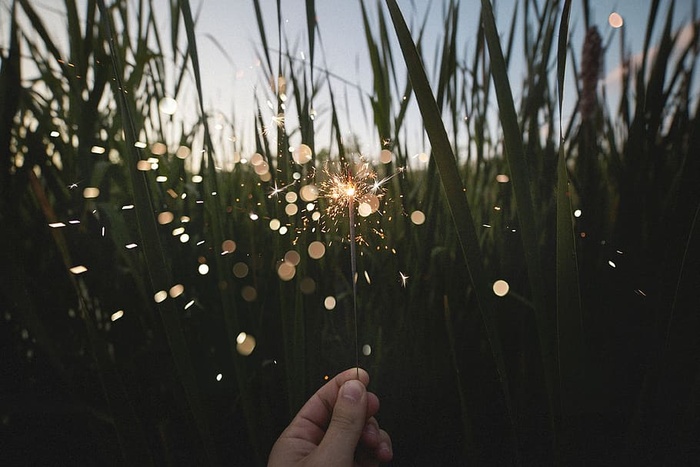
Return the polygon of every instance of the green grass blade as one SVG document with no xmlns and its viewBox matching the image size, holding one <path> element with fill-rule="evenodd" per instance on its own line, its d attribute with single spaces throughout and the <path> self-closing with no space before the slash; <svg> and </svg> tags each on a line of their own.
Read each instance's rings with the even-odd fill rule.
<svg viewBox="0 0 700 467">
<path fill-rule="evenodd" d="M 113 90 L 122 116 L 124 135 L 128 150 L 125 155 L 129 175 L 128 179 L 133 196 L 141 242 L 148 266 L 151 285 L 154 291 L 167 290 L 173 285 L 171 273 L 165 261 L 165 256 L 154 216 L 154 210 L 146 177 L 136 168 L 140 155 L 135 146 L 137 132 L 134 126 L 134 112 L 123 91 L 123 64 L 119 62 L 112 18 L 103 0 L 98 0 L 104 33 L 109 44 L 114 72 Z M 216 464 L 216 455 L 208 419 L 205 413 L 193 366 L 178 313 L 172 300 L 165 300 L 158 307 L 178 375 L 194 418 L 205 451 L 210 462 Z"/>
<path fill-rule="evenodd" d="M 579 439 L 580 416 L 585 407 L 582 399 L 584 378 L 583 340 L 582 315 L 574 228 L 571 201 L 571 189 L 566 162 L 566 151 L 563 139 L 562 114 L 568 35 L 568 28 L 571 0 L 566 0 L 559 29 L 559 37 L 557 67 L 559 106 L 559 121 L 560 141 L 557 167 L 556 216 L 556 297 L 559 388 L 561 418 L 558 436 L 560 456 L 559 460 L 566 465 L 575 465 L 581 458 Z"/>
<path fill-rule="evenodd" d="M 556 372 L 551 329 L 552 328 L 541 262 L 541 251 L 537 234 L 534 202 L 530 187 L 531 179 L 527 160 L 524 153 L 522 135 L 518 122 L 504 58 L 490 0 L 482 0 L 482 23 L 491 61 L 491 71 L 498 104 L 500 121 L 503 129 L 504 146 L 512 183 L 525 259 L 535 311 L 546 387 L 551 409 L 554 410 L 553 382 Z"/>
<path fill-rule="evenodd" d="M 510 416 L 512 417 L 510 397 L 505 365 L 499 336 L 496 328 L 491 295 L 483 266 L 483 260 L 475 228 L 475 223 L 468 204 L 465 189 L 460 178 L 456 161 L 439 110 L 428 81 L 422 62 L 400 10 L 395 0 L 386 1 L 406 64 L 426 130 L 432 146 L 433 157 L 438 169 L 448 207 L 453 220 L 461 250 L 488 337 L 491 352 L 502 383 L 505 400 Z"/>
</svg>

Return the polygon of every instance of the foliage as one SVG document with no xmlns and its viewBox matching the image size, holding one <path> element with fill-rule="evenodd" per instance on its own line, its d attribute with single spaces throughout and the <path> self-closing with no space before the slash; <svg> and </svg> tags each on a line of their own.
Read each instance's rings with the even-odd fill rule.
<svg viewBox="0 0 700 467">
<path fill-rule="evenodd" d="M 164 37 L 151 2 L 86 2 L 82 12 L 73 0 L 62 5 L 69 29 L 65 38 L 48 26 L 31 1 L 12 2 L 10 40 L 0 68 L 0 237 L 2 326 L 2 438 L 7 441 L 0 459 L 31 464 L 62 459 L 76 463 L 147 465 L 211 464 L 262 465 L 277 434 L 324 378 L 356 363 L 354 326 L 369 352 L 357 356 L 382 400 L 381 421 L 394 438 L 397 465 L 525 464 L 683 464 L 698 448 L 698 273 L 698 238 L 700 126 L 694 84 L 698 47 L 698 22 L 673 28 L 673 2 L 669 2 L 658 45 L 651 44 L 660 1 L 652 1 L 641 61 L 623 52 L 619 103 L 606 102 L 607 89 L 586 81 L 606 48 L 578 56 L 579 45 L 569 43 L 570 1 L 518 1 L 507 34 L 498 31 L 490 1 L 484 0 L 472 49 L 460 45 L 460 2 L 444 1 L 444 27 L 431 68 L 423 50 L 425 20 L 411 32 L 396 1 L 377 3 L 378 14 L 359 0 L 374 88 L 366 98 L 376 130 L 376 152 L 391 153 L 391 162 L 374 166 L 379 178 L 388 177 L 381 210 L 358 223 L 358 322 L 354 324 L 347 219 L 316 218 L 330 200 L 309 198 L 302 188 L 323 181 L 325 167 L 359 158 L 340 121 L 333 71 L 318 67 L 320 38 L 313 0 L 306 0 L 308 62 L 289 55 L 280 14 L 275 35 L 265 29 L 259 0 L 255 0 L 266 94 L 275 111 L 272 125 L 254 108 L 255 132 L 245 144 L 212 134 L 213 113 L 204 108 L 194 13 L 188 0 L 171 0 L 169 37 Z M 427 168 L 411 161 L 409 108 L 417 105 L 430 147 Z M 164 111 L 165 97 L 196 104 L 198 119 L 188 123 Z M 523 53 L 527 67 L 519 84 L 508 66 L 514 53 Z M 319 117 L 329 124 L 331 148 L 318 148 Z M 497 298 L 490 287 L 505 278 L 511 291 Z M 577 100 L 571 118 L 561 118 L 564 101 Z M 308 146 L 309 162 L 286 148 Z M 316 241 L 326 246 L 323 257 L 307 253 Z M 587 37 L 595 37 L 584 1 Z M 499 108 L 497 126 L 490 110 Z"/>
</svg>

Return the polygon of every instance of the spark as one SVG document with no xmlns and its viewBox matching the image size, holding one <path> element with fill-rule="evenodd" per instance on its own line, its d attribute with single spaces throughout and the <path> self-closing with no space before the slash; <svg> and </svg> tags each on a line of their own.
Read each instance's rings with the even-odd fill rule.
<svg viewBox="0 0 700 467">
<path fill-rule="evenodd" d="M 400 271 L 399 270 L 399 274 L 401 279 L 402 288 L 403 286 L 404 288 L 407 286 L 407 282 L 410 276 L 407 275 Z"/>
<path fill-rule="evenodd" d="M 268 196 L 268 198 L 273 198 L 271 197 L 276 196 L 280 193 L 286 190 L 287 188 L 286 186 L 282 187 L 278 187 L 277 182 L 275 181 L 272 189 Z"/>
</svg>

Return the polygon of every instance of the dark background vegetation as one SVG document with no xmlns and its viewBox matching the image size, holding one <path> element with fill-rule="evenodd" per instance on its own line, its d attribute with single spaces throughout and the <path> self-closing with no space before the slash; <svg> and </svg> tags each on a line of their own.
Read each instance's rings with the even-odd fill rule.
<svg viewBox="0 0 700 467">
<path fill-rule="evenodd" d="M 372 277 L 358 282 L 359 340 L 372 345 L 372 354 L 360 357 L 382 402 L 379 422 L 392 434 L 396 465 L 692 465 L 700 456 L 700 259 L 697 219 L 700 200 L 700 125 L 697 94 L 698 23 L 672 24 L 674 3 L 651 1 L 643 56 L 638 61 L 623 52 L 622 90 L 611 104 L 598 82 L 602 54 L 613 52 L 589 24 L 588 3 L 520 1 L 505 31 L 496 31 L 490 2 L 483 0 L 482 22 L 468 51 L 456 42 L 460 2 L 444 2 L 444 36 L 423 76 L 420 22 L 409 35 L 392 0 L 380 5 L 378 18 L 370 18 L 362 2 L 367 46 L 375 79 L 367 110 L 394 162 L 376 169 L 381 177 L 407 168 L 388 184 L 384 212 L 359 230 L 370 240 L 359 247 L 358 268 Z M 297 191 L 291 174 L 298 170 L 307 181 L 327 159 L 353 159 L 355 149 L 341 139 L 332 84 L 325 70 L 315 68 L 314 0 L 307 0 L 310 64 L 299 63 L 270 43 L 260 20 L 261 60 L 279 113 L 294 114 L 294 123 L 269 129 L 256 108 L 253 144 L 271 168 L 272 179 L 264 182 L 248 165 L 216 171 L 214 159 L 232 148 L 210 135 L 208 113 L 189 127 L 157 112 L 158 102 L 190 79 L 201 94 L 193 15 L 188 0 L 172 1 L 170 38 L 159 32 L 148 2 L 88 1 L 80 22 L 75 1 L 64 1 L 68 26 L 66 48 L 29 0 L 12 2 L 11 47 L 2 51 L 0 82 L 0 460 L 3 465 L 263 465 L 272 442 L 307 397 L 329 376 L 355 364 L 347 228 L 310 229 L 301 216 L 286 216 L 281 198 L 267 195 L 275 184 Z M 406 141 L 406 109 L 418 101 L 432 157 L 427 169 L 412 168 Z M 311 102 L 321 97 L 334 142 L 331 148 L 316 148 Z M 288 249 L 302 254 L 293 281 L 280 281 L 275 267 Z M 292 138 L 300 138 L 314 150 L 314 161 L 299 167 L 285 150 Z M 205 163 L 196 175 L 175 152 L 179 146 L 206 148 Z M 588 45 L 567 43 L 569 14 L 582 15 Z M 257 346 L 247 358 L 236 351 L 236 338 L 242 330 L 256 337 Z M 562 92 L 578 101 L 573 117 L 559 124 Z M 528 65 L 522 77 L 508 72 L 509 56 L 523 53 Z M 156 304 L 153 294 L 183 283 L 185 294 Z M 305 252 L 314 239 L 326 243 L 326 256 L 315 262 Z M 496 279 L 507 279 L 511 292 L 499 299 L 489 289 Z M 281 218 L 293 232 L 285 237 L 267 227 L 270 218 Z M 158 170 L 138 171 L 138 159 L 157 158 Z M 241 279 L 230 272 L 237 261 L 247 263 L 251 273 Z M 418 208 L 427 215 L 425 225 L 414 225 L 407 217 Z M 222 257 L 220 245 L 227 239 L 236 240 L 236 251 Z M 282 89 L 274 85 L 279 75 L 285 79 L 288 106 L 282 110 Z M 160 212 L 173 212 L 175 221 L 164 226 L 155 220 Z M 339 299 L 333 313 L 321 306 L 327 294 Z M 314 279 L 314 291 L 303 293 L 299 286 L 303 277 Z M 97 199 L 83 198 L 85 186 L 101 189 Z M 171 234 L 179 226 L 187 227 L 189 243 Z M 690 43 L 679 40 L 682 26 L 693 30 Z M 241 298 L 245 286 L 256 289 L 255 301 Z M 153 154 L 156 141 L 168 144 L 166 154 Z M 493 108 L 498 108 L 498 130 L 488 122 Z M 564 68 L 575 79 L 562 90 Z M 371 237 L 370 227 L 383 228 L 384 238 Z M 201 262 L 210 264 L 209 275 L 196 273 Z M 89 271 L 78 275 L 68 269 L 85 264 Z M 20 56 L 35 68 L 27 77 Z M 125 27 L 137 13 L 140 27 Z M 517 84 L 522 96 L 514 100 L 510 90 Z M 121 320 L 110 320 L 115 310 L 125 310 Z M 105 154 L 93 154 L 92 146 L 106 147 Z M 410 276 L 403 288 L 397 271 Z"/>
</svg>

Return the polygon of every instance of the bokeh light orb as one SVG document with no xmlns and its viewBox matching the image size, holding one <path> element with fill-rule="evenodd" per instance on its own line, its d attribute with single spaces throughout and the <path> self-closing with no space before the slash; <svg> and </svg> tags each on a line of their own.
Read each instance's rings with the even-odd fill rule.
<svg viewBox="0 0 700 467">
<path fill-rule="evenodd" d="M 416 225 L 421 225 L 425 222 L 426 218 L 424 213 L 420 210 L 416 210 L 412 212 L 410 217 L 412 222 Z"/>
<path fill-rule="evenodd" d="M 385 149 L 380 152 L 380 154 L 379 158 L 381 163 L 386 164 L 390 163 L 392 161 L 393 157 L 392 152 L 387 149 Z"/>
<path fill-rule="evenodd" d="M 494 294 L 500 297 L 502 297 L 508 294 L 509 290 L 509 284 L 504 280 L 498 280 L 494 282 L 493 286 L 493 290 Z"/>
<path fill-rule="evenodd" d="M 318 241 L 314 241 L 309 244 L 308 248 L 308 252 L 309 256 L 313 259 L 319 259 L 323 257 L 325 253 L 325 246 L 322 242 Z"/>
<path fill-rule="evenodd" d="M 248 356 L 252 353 L 255 348 L 256 344 L 255 338 L 251 335 L 244 332 L 240 332 L 236 339 L 236 349 L 239 354 L 244 356 Z"/>
<path fill-rule="evenodd" d="M 293 158 L 296 163 L 302 165 L 308 163 L 312 158 L 312 153 L 311 149 L 308 145 L 304 144 L 300 144 L 294 151 L 292 155 Z"/>
<path fill-rule="evenodd" d="M 233 267 L 232 271 L 235 277 L 240 278 L 238 279 L 243 278 L 247 276 L 249 271 L 249 268 L 247 264 L 242 262 L 237 262 Z"/>
<path fill-rule="evenodd" d="M 299 194 L 302 199 L 307 202 L 311 202 L 316 200 L 319 195 L 319 191 L 316 186 L 312 184 L 308 184 L 301 187 Z"/>
<path fill-rule="evenodd" d="M 609 24 L 611 27 L 616 29 L 622 27 L 624 23 L 622 16 L 618 13 L 617 12 L 613 12 L 609 15 L 608 20 Z"/>
<path fill-rule="evenodd" d="M 332 310 L 336 307 L 336 301 L 335 297 L 331 296 L 327 296 L 324 300 L 324 306 L 327 310 L 331 311 Z"/>
<path fill-rule="evenodd" d="M 173 98 L 168 96 L 164 96 L 160 101 L 158 105 L 161 112 L 167 115 L 174 115 L 177 111 L 178 105 L 177 101 Z"/>
<path fill-rule="evenodd" d="M 277 273 L 281 280 L 285 281 L 289 281 L 294 278 L 296 272 L 296 268 L 292 263 L 282 262 L 278 267 Z"/>
</svg>

